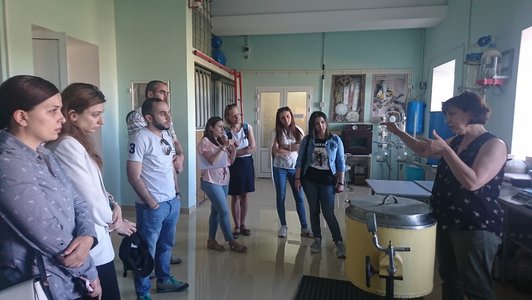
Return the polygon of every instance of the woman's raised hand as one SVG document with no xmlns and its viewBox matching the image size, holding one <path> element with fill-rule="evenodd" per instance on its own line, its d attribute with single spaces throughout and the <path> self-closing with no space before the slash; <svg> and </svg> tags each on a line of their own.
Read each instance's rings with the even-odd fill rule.
<svg viewBox="0 0 532 300">
<path fill-rule="evenodd" d="M 386 126 L 387 130 L 396 135 L 402 131 L 400 130 L 395 122 L 386 122 L 384 123 Z"/>
<path fill-rule="evenodd" d="M 443 154 L 444 150 L 445 150 L 449 147 L 445 140 L 444 140 L 437 134 L 435 130 L 432 132 L 434 139 L 424 138 L 422 138 L 422 140 L 425 144 L 424 146 L 424 150 L 421 154 L 425 156 L 439 156 Z"/>
</svg>

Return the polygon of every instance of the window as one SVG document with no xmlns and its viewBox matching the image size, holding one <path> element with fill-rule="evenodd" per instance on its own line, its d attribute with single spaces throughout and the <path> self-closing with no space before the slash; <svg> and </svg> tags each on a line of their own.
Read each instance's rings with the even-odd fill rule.
<svg viewBox="0 0 532 300">
<path fill-rule="evenodd" d="M 463 53 L 463 48 L 456 48 L 453 52 L 449 53 L 442 57 L 431 63 L 432 70 L 431 93 L 431 99 L 429 125 L 429 129 L 428 134 L 429 138 L 434 138 L 432 133 L 434 129 L 441 137 L 445 139 L 453 135 L 453 134 L 446 123 L 444 115 L 441 111 L 442 103 L 443 102 L 454 96 L 455 87 L 457 87 L 462 80 L 460 67 L 463 65 L 462 57 Z M 427 164 L 434 165 L 438 164 L 439 159 L 429 157 L 427 160 Z M 456 69 L 457 66 L 459 70 Z"/>
<path fill-rule="evenodd" d="M 433 68 L 432 79 L 431 105 L 430 110 L 432 112 L 437 111 L 441 111 L 441 106 L 443 102 L 454 96 L 453 95 L 455 78 L 455 59 L 452 60 L 437 66 Z"/>
<path fill-rule="evenodd" d="M 211 1 L 202 1 L 202 9 L 193 9 L 192 14 L 193 34 L 193 47 L 198 50 L 210 56 L 211 56 L 211 39 L 212 35 L 211 30 L 212 29 L 211 22 Z"/>
<path fill-rule="evenodd" d="M 514 112 L 513 130 L 512 137 L 511 152 L 517 159 L 523 159 L 527 156 L 532 156 L 532 147 L 530 147 L 530 131 L 529 133 L 527 118 L 529 118 L 532 111 L 532 102 L 530 98 L 530 87 L 528 86 L 532 80 L 532 70 L 530 67 L 532 64 L 532 26 L 522 31 L 517 73 L 516 88 L 516 94 Z"/>
<path fill-rule="evenodd" d="M 235 102 L 234 91 L 234 82 L 226 79 L 218 74 L 196 66 L 195 73 L 195 90 L 196 122 L 196 128 L 203 128 L 210 117 L 217 116 L 224 118 L 223 113 L 226 105 Z"/>
</svg>

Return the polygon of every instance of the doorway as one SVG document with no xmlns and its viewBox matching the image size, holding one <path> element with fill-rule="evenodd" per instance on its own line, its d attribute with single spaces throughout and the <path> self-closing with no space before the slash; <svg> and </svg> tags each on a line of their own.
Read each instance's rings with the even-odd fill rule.
<svg viewBox="0 0 532 300">
<path fill-rule="evenodd" d="M 66 34 L 64 33 L 51 31 L 45 28 L 33 25 L 32 30 L 33 61 L 34 75 L 45 79 L 56 85 L 61 90 L 65 88 L 68 84 L 67 55 L 67 49 Z"/>
<path fill-rule="evenodd" d="M 264 178 L 271 178 L 271 147 L 273 139 L 273 134 L 275 126 L 275 117 L 278 108 L 288 106 L 292 111 L 296 124 L 302 128 L 307 133 L 307 122 L 309 114 L 309 110 L 312 97 L 312 87 L 261 87 L 257 89 L 258 108 L 257 113 L 257 131 L 258 135 L 256 139 L 257 147 L 258 151 L 257 160 L 258 169 L 257 176 Z"/>
<path fill-rule="evenodd" d="M 41 77 L 51 82 L 61 90 L 67 87 L 69 83 L 78 82 L 82 82 L 100 86 L 99 53 L 98 46 L 84 41 L 67 36 L 65 32 L 56 32 L 36 25 L 32 25 L 32 33 L 33 59 L 34 75 Z M 103 156 L 102 133 L 100 127 L 92 136 L 95 144 L 95 148 L 99 155 Z"/>
</svg>

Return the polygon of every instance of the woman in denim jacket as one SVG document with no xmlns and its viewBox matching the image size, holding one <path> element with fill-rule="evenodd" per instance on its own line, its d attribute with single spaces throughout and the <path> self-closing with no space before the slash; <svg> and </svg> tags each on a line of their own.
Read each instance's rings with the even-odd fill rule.
<svg viewBox="0 0 532 300">
<path fill-rule="evenodd" d="M 334 213 L 334 209 L 335 193 L 344 192 L 344 177 L 345 167 L 344 148 L 341 139 L 337 135 L 329 133 L 326 115 L 320 111 L 316 111 L 311 114 L 308 125 L 309 130 L 309 134 L 303 138 L 299 150 L 296 166 L 295 184 L 297 190 L 303 187 L 309 206 L 311 227 L 315 239 L 310 248 L 311 253 L 318 253 L 321 249 L 320 208 L 330 229 L 337 251 L 337 258 L 345 258 L 345 248 L 337 219 Z"/>
</svg>

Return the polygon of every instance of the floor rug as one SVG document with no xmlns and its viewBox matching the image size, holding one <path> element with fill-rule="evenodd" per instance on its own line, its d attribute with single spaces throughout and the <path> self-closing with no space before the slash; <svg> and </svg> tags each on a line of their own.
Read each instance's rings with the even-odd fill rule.
<svg viewBox="0 0 532 300">
<path fill-rule="evenodd" d="M 352 300 L 366 300 L 385 299 L 385 297 L 374 295 L 366 292 L 358 288 L 348 281 L 325 278 L 303 275 L 298 287 L 297 294 L 296 292 L 295 300 Z"/>
</svg>

